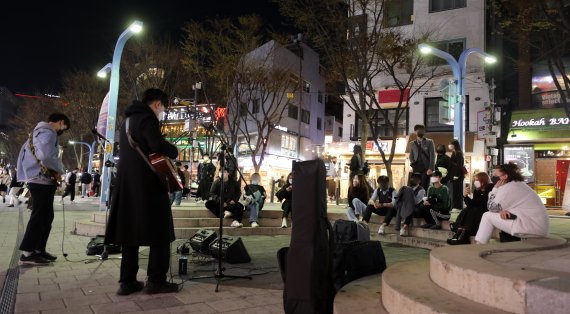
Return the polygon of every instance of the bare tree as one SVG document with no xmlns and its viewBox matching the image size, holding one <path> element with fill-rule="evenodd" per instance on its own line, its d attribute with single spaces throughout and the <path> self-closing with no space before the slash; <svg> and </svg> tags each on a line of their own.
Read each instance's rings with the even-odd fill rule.
<svg viewBox="0 0 570 314">
<path fill-rule="evenodd" d="M 355 0 L 351 1 L 339 0 L 278 0 L 284 13 L 294 20 L 297 27 L 304 30 L 316 49 L 322 53 L 326 64 L 331 75 L 330 79 L 341 82 L 345 88 L 343 100 L 362 122 L 360 137 L 361 144 L 363 148 L 371 137 L 380 152 L 389 177 L 392 178 L 391 163 L 394 157 L 398 131 L 398 124 L 407 108 L 407 95 L 412 96 L 426 84 L 433 75 L 433 69 L 428 69 L 421 57 L 416 54 L 417 44 L 428 39 L 428 33 L 418 35 L 404 34 L 396 29 L 388 27 L 384 20 L 386 0 Z M 387 109 L 381 106 L 376 94 L 380 84 L 388 87 L 395 86 L 400 92 L 400 98 L 395 110 L 395 114 L 389 116 Z M 386 138 L 392 141 L 391 150 L 387 156 L 378 142 L 379 128 L 371 118 L 377 113 L 385 118 L 386 123 L 391 127 L 392 131 Z"/>
</svg>

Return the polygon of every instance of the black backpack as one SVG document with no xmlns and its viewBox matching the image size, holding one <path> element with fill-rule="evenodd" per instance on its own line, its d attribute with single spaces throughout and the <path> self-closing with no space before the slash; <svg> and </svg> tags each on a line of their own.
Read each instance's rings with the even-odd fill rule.
<svg viewBox="0 0 570 314">
<path fill-rule="evenodd" d="M 92 256 L 93 255 L 100 255 L 103 253 L 104 249 L 104 242 L 105 238 L 104 235 L 97 235 L 96 237 L 92 238 L 91 239 L 89 243 L 87 244 L 86 255 Z M 113 244 L 109 244 L 108 246 L 107 244 L 107 252 L 110 254 L 116 254 L 121 253 L 121 246 Z"/>
</svg>

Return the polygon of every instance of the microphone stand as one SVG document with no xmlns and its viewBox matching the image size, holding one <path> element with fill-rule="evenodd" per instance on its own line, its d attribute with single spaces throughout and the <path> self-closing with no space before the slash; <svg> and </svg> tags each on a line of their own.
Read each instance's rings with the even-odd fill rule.
<svg viewBox="0 0 570 314">
<path fill-rule="evenodd" d="M 225 169 L 225 160 L 227 147 L 225 141 L 219 136 L 215 135 L 221 142 L 219 158 L 220 174 L 220 189 L 219 220 L 219 224 L 217 241 L 218 245 L 217 268 L 212 276 L 203 276 L 188 278 L 191 279 L 196 279 L 215 278 L 217 282 L 216 285 L 215 292 L 219 292 L 219 287 L 220 283 L 223 278 L 236 279 L 247 279 L 252 280 L 252 276 L 246 276 L 228 275 L 224 273 L 225 269 L 222 265 L 223 230 L 224 194 L 224 180 L 223 180 Z M 241 178 L 245 181 L 238 168 L 233 156 L 231 156 L 232 161 L 236 170 L 240 173 Z"/>
</svg>

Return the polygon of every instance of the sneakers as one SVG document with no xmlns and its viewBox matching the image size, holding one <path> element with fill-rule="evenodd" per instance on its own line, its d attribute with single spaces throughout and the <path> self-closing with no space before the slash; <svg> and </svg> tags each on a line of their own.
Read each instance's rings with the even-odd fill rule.
<svg viewBox="0 0 570 314">
<path fill-rule="evenodd" d="M 57 258 L 58 257 L 48 252 L 44 251 L 45 252 L 36 253 L 45 259 L 51 261 L 55 261 Z"/>
<path fill-rule="evenodd" d="M 385 229 L 384 231 L 385 225 L 383 224 L 381 224 L 378 230 L 378 234 L 382 235 L 385 234 Z"/>
<path fill-rule="evenodd" d="M 282 218 L 282 221 L 281 228 L 287 228 L 287 218 Z"/>
<path fill-rule="evenodd" d="M 236 220 L 234 220 L 231 224 L 230 226 L 232 227 L 239 228 L 243 226 L 244 225 Z"/>
<path fill-rule="evenodd" d="M 174 293 L 179 291 L 179 287 L 178 284 L 166 282 L 161 283 L 157 283 L 147 282 L 146 286 L 142 289 L 144 293 L 150 294 L 165 293 Z"/>
<path fill-rule="evenodd" d="M 403 237 L 408 236 L 408 230 L 407 230 L 408 228 L 404 226 L 402 227 L 401 228 L 399 232 L 399 235 Z"/>
<path fill-rule="evenodd" d="M 252 228 L 256 228 L 260 226 L 259 225 L 257 222 L 251 222 L 251 226 Z"/>
<path fill-rule="evenodd" d="M 20 260 L 20 264 L 23 265 L 46 265 L 50 263 L 51 261 L 47 259 L 46 259 L 39 254 L 34 252 L 31 255 L 26 257 L 24 254 L 21 255 Z"/>
<path fill-rule="evenodd" d="M 224 211 L 224 219 L 232 217 L 232 213 L 228 211 Z"/>
<path fill-rule="evenodd" d="M 144 283 L 139 281 L 135 281 L 135 282 L 124 283 L 120 283 L 120 287 L 115 294 L 123 296 L 129 295 L 133 293 L 141 291 L 144 287 Z"/>
</svg>

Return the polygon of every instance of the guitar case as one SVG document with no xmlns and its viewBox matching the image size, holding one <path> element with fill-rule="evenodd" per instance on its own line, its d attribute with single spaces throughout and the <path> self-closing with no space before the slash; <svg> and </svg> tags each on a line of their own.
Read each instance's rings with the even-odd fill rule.
<svg viewBox="0 0 570 314">
<path fill-rule="evenodd" d="M 334 241 L 332 227 L 327 217 L 326 196 L 326 171 L 322 159 L 302 162 L 293 162 L 292 222 L 294 226 L 292 229 L 290 246 L 287 253 L 285 265 L 284 311 L 288 314 L 322 313 L 326 314 L 333 313 L 333 303 L 335 292 L 333 284 L 332 259 L 334 252 Z"/>
</svg>

